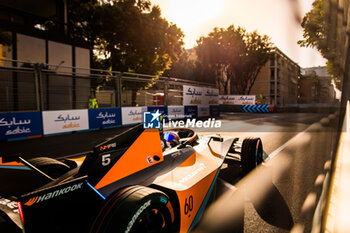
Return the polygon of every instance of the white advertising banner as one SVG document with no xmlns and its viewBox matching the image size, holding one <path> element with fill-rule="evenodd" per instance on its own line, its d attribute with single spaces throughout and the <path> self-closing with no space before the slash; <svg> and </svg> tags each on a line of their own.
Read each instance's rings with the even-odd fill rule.
<svg viewBox="0 0 350 233">
<path fill-rule="evenodd" d="M 222 104 L 240 105 L 255 105 L 255 95 L 220 95 L 219 98 L 219 103 Z"/>
<path fill-rule="evenodd" d="M 184 118 L 185 113 L 184 108 L 184 106 L 168 106 L 168 119 L 179 119 Z"/>
<path fill-rule="evenodd" d="M 43 121 L 44 135 L 76 131 L 89 129 L 88 110 L 84 109 L 85 110 L 73 110 L 51 111 L 43 111 L 42 114 Z"/>
<path fill-rule="evenodd" d="M 204 92 L 205 92 L 204 88 L 193 86 L 184 85 L 183 88 L 183 105 L 202 105 L 204 101 Z"/>
<path fill-rule="evenodd" d="M 122 107 L 122 123 L 123 125 L 130 124 L 134 124 L 139 123 L 143 121 L 143 112 L 146 111 L 147 111 L 147 107 Z"/>
<path fill-rule="evenodd" d="M 210 114 L 210 107 L 206 105 L 199 105 L 198 108 L 198 117 L 208 117 Z"/>
<path fill-rule="evenodd" d="M 205 105 L 215 105 L 219 104 L 219 89 L 213 88 L 204 88 L 204 99 L 202 104 Z"/>
</svg>

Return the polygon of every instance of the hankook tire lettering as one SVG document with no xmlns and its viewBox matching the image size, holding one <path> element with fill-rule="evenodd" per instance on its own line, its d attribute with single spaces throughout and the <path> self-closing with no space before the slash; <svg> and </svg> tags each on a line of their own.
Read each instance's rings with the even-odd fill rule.
<svg viewBox="0 0 350 233">
<path fill-rule="evenodd" d="M 129 223 L 128 224 L 127 228 L 125 232 L 125 233 L 129 233 L 132 227 L 139 216 L 147 207 L 151 205 L 151 200 L 150 200 L 146 202 L 136 211 L 136 212 Z"/>
<path fill-rule="evenodd" d="M 37 203 L 47 200 L 48 200 L 61 195 L 66 194 L 68 193 L 76 190 L 82 188 L 83 182 L 82 182 L 78 184 L 75 184 L 71 186 L 57 190 L 53 192 L 52 192 L 39 196 L 36 202 Z"/>
</svg>

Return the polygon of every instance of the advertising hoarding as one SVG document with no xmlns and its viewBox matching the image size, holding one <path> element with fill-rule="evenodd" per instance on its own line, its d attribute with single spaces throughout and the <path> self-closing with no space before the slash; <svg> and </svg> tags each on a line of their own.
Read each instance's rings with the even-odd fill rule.
<svg viewBox="0 0 350 233">
<path fill-rule="evenodd" d="M 30 137 L 39 136 L 43 134 L 42 123 L 42 119 L 41 112 L 19 112 L 17 113 L 0 113 L 0 139 L 7 139 L 26 138 Z"/>
<path fill-rule="evenodd" d="M 61 133 L 68 132 L 84 130 L 89 130 L 88 109 L 83 110 L 72 110 L 50 111 L 43 111 L 42 113 L 44 133 L 45 135 Z"/>
<path fill-rule="evenodd" d="M 104 109 L 89 109 L 89 128 L 92 129 L 105 128 L 119 126 L 121 125 L 121 112 L 120 108 L 106 108 Z"/>
<path fill-rule="evenodd" d="M 203 95 L 204 97 L 204 88 L 193 86 L 183 85 L 183 105 L 202 105 L 204 100 Z"/>
<path fill-rule="evenodd" d="M 204 88 L 204 92 L 203 103 L 201 104 L 206 105 L 214 105 L 219 104 L 219 89 L 213 88 Z"/>
<path fill-rule="evenodd" d="M 254 95 L 220 95 L 219 98 L 219 102 L 220 104 L 237 105 L 255 105 L 255 100 L 256 96 Z"/>
<path fill-rule="evenodd" d="M 219 104 L 219 89 L 213 88 L 209 88 L 194 86 L 184 85 L 183 88 L 183 105 L 210 105 Z"/>
<path fill-rule="evenodd" d="M 192 116 L 189 118 L 197 118 L 198 114 L 198 107 L 195 105 L 191 105 L 193 106 L 184 106 L 185 111 L 185 115 L 188 116 Z"/>
<path fill-rule="evenodd" d="M 147 109 L 147 111 L 152 112 L 156 112 L 158 109 L 159 111 L 162 115 L 168 115 L 168 108 L 165 106 L 148 106 Z"/>
<path fill-rule="evenodd" d="M 218 105 L 210 105 L 210 117 L 216 117 L 220 116 L 220 106 Z"/>
<path fill-rule="evenodd" d="M 208 117 L 210 114 L 210 109 L 208 105 L 198 105 L 198 117 Z"/>
<path fill-rule="evenodd" d="M 142 122 L 143 118 L 143 112 L 146 111 L 147 111 L 147 107 L 122 107 L 121 111 L 122 113 L 122 124 L 125 125 L 130 124 L 134 124 Z"/>
<path fill-rule="evenodd" d="M 184 106 L 168 106 L 168 118 L 171 119 L 180 119 L 185 118 L 185 111 Z"/>
</svg>

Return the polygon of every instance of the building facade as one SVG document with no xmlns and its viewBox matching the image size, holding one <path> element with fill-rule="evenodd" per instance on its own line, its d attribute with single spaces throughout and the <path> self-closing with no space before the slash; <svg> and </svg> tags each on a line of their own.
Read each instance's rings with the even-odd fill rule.
<svg viewBox="0 0 350 233">
<path fill-rule="evenodd" d="M 63 0 L 30 0 L 26 1 L 14 0 L 5 0 L 0 2 L 0 33 L 8 38 L 6 44 L 4 40 L 2 45 L 0 45 L 0 58 L 5 60 L 0 60 L 0 111 L 20 111 L 33 109 L 35 104 L 39 102 L 36 95 L 40 88 L 46 97 L 45 103 L 41 104 L 41 109 L 59 109 L 86 108 L 90 94 L 90 80 L 85 77 L 90 76 L 91 50 L 86 42 L 73 38 L 69 32 L 68 23 L 69 16 L 67 6 L 67 1 Z M 33 69 L 37 66 L 47 70 L 48 74 L 41 77 L 37 80 L 32 74 L 24 69 Z M 51 20 L 56 24 L 55 28 L 48 30 L 44 23 Z M 8 67 L 18 67 L 18 69 L 10 68 Z M 73 75 L 73 73 L 79 73 L 79 75 Z"/>
<path fill-rule="evenodd" d="M 280 50 L 276 47 L 273 52 L 272 58 L 262 67 L 252 88 L 250 94 L 253 95 L 257 95 L 257 101 L 262 104 L 294 104 L 298 103 L 298 85 L 300 77 L 300 66 L 293 61 Z"/>
<path fill-rule="evenodd" d="M 302 75 L 300 81 L 300 86 L 299 103 L 303 104 L 322 103 L 334 103 L 336 97 L 334 84 L 331 81 L 331 76 L 327 72 L 326 66 L 320 67 L 316 67 L 304 68 L 302 70 Z"/>
</svg>

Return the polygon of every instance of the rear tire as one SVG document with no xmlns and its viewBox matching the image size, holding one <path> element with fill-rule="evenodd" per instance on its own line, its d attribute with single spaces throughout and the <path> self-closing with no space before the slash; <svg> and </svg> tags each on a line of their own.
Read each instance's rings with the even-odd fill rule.
<svg viewBox="0 0 350 233">
<path fill-rule="evenodd" d="M 174 212 L 168 196 L 161 191 L 146 187 L 140 186 L 133 186 L 121 190 L 109 199 L 101 210 L 93 224 L 90 232 L 97 233 L 134 233 L 138 232 L 153 233 L 161 233 L 174 232 Z"/>
<path fill-rule="evenodd" d="M 243 140 L 241 151 L 241 162 L 243 173 L 246 174 L 248 173 L 255 168 L 260 164 L 263 162 L 263 147 L 262 142 L 260 138 L 248 138 Z"/>
</svg>

